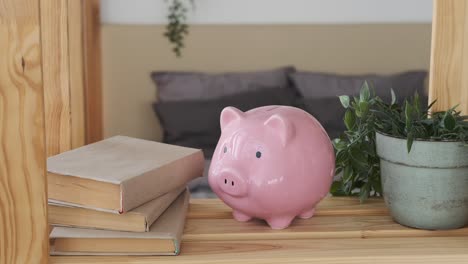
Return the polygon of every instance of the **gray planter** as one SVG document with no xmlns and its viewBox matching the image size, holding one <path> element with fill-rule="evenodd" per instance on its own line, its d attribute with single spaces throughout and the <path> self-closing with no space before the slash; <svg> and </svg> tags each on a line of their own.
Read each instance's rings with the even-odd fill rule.
<svg viewBox="0 0 468 264">
<path fill-rule="evenodd" d="M 386 203 L 394 220 L 403 225 L 423 229 L 448 229 L 461 228 L 468 224 L 468 148 L 461 142 L 442 141 L 420 141 L 415 139 L 411 152 L 407 154 L 406 139 L 397 138 L 377 133 L 376 138 L 377 152 L 380 158 L 383 195 Z"/>
</svg>

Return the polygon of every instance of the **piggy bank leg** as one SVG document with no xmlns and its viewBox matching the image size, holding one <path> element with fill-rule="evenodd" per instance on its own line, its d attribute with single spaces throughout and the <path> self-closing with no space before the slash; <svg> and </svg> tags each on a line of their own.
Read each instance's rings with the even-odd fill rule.
<svg viewBox="0 0 468 264">
<path fill-rule="evenodd" d="M 273 229 L 283 229 L 289 226 L 294 218 L 294 216 L 282 216 L 278 217 L 274 217 L 267 219 L 266 220 L 269 226 Z"/>
<path fill-rule="evenodd" d="M 233 216 L 237 221 L 244 222 L 248 221 L 252 219 L 253 218 L 245 214 L 235 210 L 233 212 Z"/>
<path fill-rule="evenodd" d="M 297 216 L 302 219 L 306 219 L 310 218 L 314 215 L 315 211 L 315 208 L 314 208 L 307 210 L 302 212 L 302 213 Z"/>
</svg>

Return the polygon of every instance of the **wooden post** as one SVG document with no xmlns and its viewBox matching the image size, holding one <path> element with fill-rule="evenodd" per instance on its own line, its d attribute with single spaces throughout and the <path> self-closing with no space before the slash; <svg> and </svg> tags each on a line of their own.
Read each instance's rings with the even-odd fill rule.
<svg viewBox="0 0 468 264">
<path fill-rule="evenodd" d="M 41 9 L 41 21 L 42 29 L 41 33 L 44 74 L 44 79 L 46 138 L 47 157 L 102 139 L 102 103 L 100 70 L 100 36 L 99 1 L 70 0 L 52 1 L 40 1 Z"/>
<path fill-rule="evenodd" d="M 46 141 L 47 157 L 81 146 L 85 144 L 85 95 L 84 46 L 84 28 L 82 16 L 82 2 L 75 0 L 63 0 L 57 1 L 41 0 L 41 22 L 42 28 L 41 33 L 43 60 L 45 105 Z"/>
<path fill-rule="evenodd" d="M 84 32 L 85 58 L 85 66 L 86 112 L 86 143 L 92 143 L 101 140 L 103 136 L 102 85 L 101 72 L 101 42 L 100 7 L 100 0 L 84 0 L 83 3 Z"/>
<path fill-rule="evenodd" d="M 41 22 L 42 28 L 41 33 L 43 61 L 43 76 L 45 108 L 46 140 L 46 146 L 47 156 L 52 156 L 71 149 L 71 109 L 70 105 L 71 101 L 70 91 L 69 58 L 68 25 L 68 1 L 52 1 L 40 0 L 41 14 Z"/>
<path fill-rule="evenodd" d="M 41 55 L 41 33 L 39 0 L 0 0 L 0 142 L 0 263 L 48 263 L 48 255 L 47 195 L 46 191 L 44 103 Z"/>
<path fill-rule="evenodd" d="M 81 1 L 73 0 L 68 0 L 68 31 L 70 74 L 70 95 L 72 99 L 70 103 L 71 111 L 71 148 L 76 148 L 84 145 L 86 138 L 85 111 L 85 80 L 84 57 L 84 43 L 83 20 L 83 5 Z"/>
<path fill-rule="evenodd" d="M 435 111 L 445 110 L 455 105 L 460 104 L 459 108 L 465 115 L 468 114 L 468 1 L 464 0 L 434 0 L 434 10 L 432 32 L 432 46 L 429 95 L 430 102 L 437 99 L 437 103 L 433 106 Z"/>
</svg>

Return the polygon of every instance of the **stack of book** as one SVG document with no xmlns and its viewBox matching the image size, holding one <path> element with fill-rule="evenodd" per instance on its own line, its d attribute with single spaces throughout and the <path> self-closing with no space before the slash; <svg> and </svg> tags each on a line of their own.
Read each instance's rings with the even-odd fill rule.
<svg viewBox="0 0 468 264">
<path fill-rule="evenodd" d="M 189 194 L 186 188 L 187 182 L 203 174 L 204 157 L 200 150 L 170 145 L 122 136 L 117 136 L 102 141 L 56 155 L 47 159 L 49 206 L 49 222 L 54 227 L 50 233 L 51 255 L 177 255 L 180 250 L 180 239 L 182 234 L 188 207 Z"/>
</svg>

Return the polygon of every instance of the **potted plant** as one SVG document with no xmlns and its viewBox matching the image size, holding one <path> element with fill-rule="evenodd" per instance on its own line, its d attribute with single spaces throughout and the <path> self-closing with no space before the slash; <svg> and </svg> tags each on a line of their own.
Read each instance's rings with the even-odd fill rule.
<svg viewBox="0 0 468 264">
<path fill-rule="evenodd" d="M 369 84 L 365 81 L 358 97 L 340 96 L 340 101 L 346 109 L 344 120 L 346 131 L 341 137 L 333 141 L 336 152 L 336 172 L 343 175 L 333 183 L 331 191 L 333 195 L 359 195 L 362 202 L 370 196 L 383 196 L 391 214 L 395 221 L 406 226 L 427 229 L 446 229 L 459 228 L 468 224 L 468 127 L 467 116 L 462 116 L 454 107 L 445 111 L 430 113 L 430 109 L 434 102 L 427 107 L 423 107 L 420 98 L 417 94 L 402 104 L 397 104 L 395 93 L 391 91 L 391 102 L 387 103 L 375 95 Z"/>
</svg>

